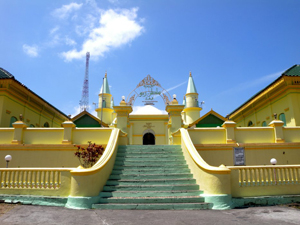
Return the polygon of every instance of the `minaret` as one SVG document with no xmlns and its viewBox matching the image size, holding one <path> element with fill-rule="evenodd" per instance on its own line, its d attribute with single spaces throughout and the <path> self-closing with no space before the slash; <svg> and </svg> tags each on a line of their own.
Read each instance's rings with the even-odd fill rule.
<svg viewBox="0 0 300 225">
<path fill-rule="evenodd" d="M 99 95 L 99 97 L 98 108 L 96 109 L 98 118 L 108 125 L 112 123 L 113 117 L 113 111 L 112 100 L 112 96 L 110 93 L 107 77 L 107 73 L 105 73 L 105 78 L 104 76 L 102 85 Z"/>
<path fill-rule="evenodd" d="M 198 94 L 193 79 L 191 72 L 190 71 L 187 89 L 187 91 L 185 95 L 185 107 L 183 111 L 184 112 L 184 116 L 183 116 L 185 124 L 190 124 L 194 122 L 196 120 L 200 118 L 200 112 L 202 109 L 203 108 L 199 107 L 198 98 Z"/>
</svg>

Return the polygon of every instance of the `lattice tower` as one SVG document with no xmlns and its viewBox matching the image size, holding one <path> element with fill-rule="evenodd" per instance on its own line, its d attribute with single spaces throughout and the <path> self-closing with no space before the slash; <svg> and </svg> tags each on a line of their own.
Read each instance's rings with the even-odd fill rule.
<svg viewBox="0 0 300 225">
<path fill-rule="evenodd" d="M 80 112 L 84 111 L 84 110 L 88 111 L 89 109 L 89 75 L 89 62 L 90 54 L 88 51 L 86 54 L 86 62 L 85 75 L 83 84 L 82 95 L 80 102 Z"/>
</svg>

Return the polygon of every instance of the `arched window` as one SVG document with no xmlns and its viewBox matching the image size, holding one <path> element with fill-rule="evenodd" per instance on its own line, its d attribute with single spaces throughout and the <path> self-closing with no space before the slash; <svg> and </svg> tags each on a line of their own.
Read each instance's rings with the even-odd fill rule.
<svg viewBox="0 0 300 225">
<path fill-rule="evenodd" d="M 284 122 L 284 126 L 286 126 L 286 120 L 284 112 L 283 114 L 282 112 L 279 116 L 279 120 L 280 120 Z"/>
<path fill-rule="evenodd" d="M 266 127 L 267 125 L 266 121 L 263 121 L 262 123 L 262 127 Z"/>
<path fill-rule="evenodd" d="M 251 121 L 248 122 L 248 127 L 249 127 L 253 126 L 253 122 Z"/>
<path fill-rule="evenodd" d="M 12 116 L 10 120 L 10 126 L 8 127 L 14 127 L 11 125 L 17 121 L 17 118 L 13 116 Z"/>
<path fill-rule="evenodd" d="M 105 99 L 103 99 L 102 104 L 102 108 L 106 108 L 106 103 Z"/>
<path fill-rule="evenodd" d="M 47 122 L 45 122 L 44 125 L 44 127 L 49 127 L 49 123 Z"/>
</svg>

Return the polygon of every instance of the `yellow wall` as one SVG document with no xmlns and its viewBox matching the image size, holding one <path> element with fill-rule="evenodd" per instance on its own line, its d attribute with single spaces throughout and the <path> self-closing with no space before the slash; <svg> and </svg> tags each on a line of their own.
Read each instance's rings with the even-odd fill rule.
<svg viewBox="0 0 300 225">
<path fill-rule="evenodd" d="M 19 119 L 19 115 L 22 114 L 24 119 L 23 120 L 28 126 L 32 124 L 36 127 L 43 127 L 44 123 L 48 122 L 51 127 L 60 127 L 62 122 L 68 118 L 46 102 L 30 91 L 26 88 L 15 81 L 10 79 L 0 81 L 3 86 L 0 90 L 0 104 L 1 108 L 0 119 L 0 127 L 9 127 L 10 122 L 10 118 L 13 116 Z"/>
<path fill-rule="evenodd" d="M 189 134 L 194 144 L 222 144 L 226 143 L 226 133 L 224 128 L 196 128 L 192 129 L 188 129 Z"/>
<path fill-rule="evenodd" d="M 68 144 L 63 144 L 62 142 L 64 134 L 64 128 L 27 128 L 23 129 L 23 140 L 22 144 L 11 144 L 14 136 L 14 128 L 2 128 L 0 131 L 0 160 L 0 167 L 5 167 L 6 163 L 4 159 L 5 155 L 12 155 L 13 159 L 10 163 L 10 167 L 77 167 L 79 164 L 78 158 L 73 157 L 76 149 L 72 144 L 78 144 L 84 146 L 88 144 L 88 140 L 100 145 L 106 146 L 111 135 L 112 129 L 108 128 L 73 128 L 72 132 L 73 134 L 72 142 Z"/>
<path fill-rule="evenodd" d="M 283 129 L 283 133 L 285 142 L 300 142 L 300 127 L 284 127 Z"/>
<path fill-rule="evenodd" d="M 14 128 L 0 128 L 0 144 L 11 144 L 11 142 L 13 139 L 14 132 Z"/>
<path fill-rule="evenodd" d="M 26 144 L 60 144 L 62 143 L 64 130 L 63 128 L 28 128 L 24 131 L 23 136 L 23 143 Z"/>
<path fill-rule="evenodd" d="M 74 154 L 77 149 L 72 145 L 62 146 L 64 145 L 19 145 L 1 146 L 0 144 L 0 168 L 6 168 L 6 162 L 3 158 L 7 155 L 12 155 L 12 160 L 9 164 L 9 168 L 29 167 L 39 167 L 43 168 L 48 167 L 59 167 L 57 168 L 66 167 L 78 167 L 80 164 L 77 157 L 74 156 Z"/>
<path fill-rule="evenodd" d="M 274 131 L 272 127 L 255 127 L 243 128 L 239 127 L 235 129 L 235 139 L 237 143 L 274 143 L 274 137 L 275 139 L 274 132 Z"/>
<path fill-rule="evenodd" d="M 291 165 L 300 164 L 300 143 L 284 143 L 282 144 L 243 144 L 238 147 L 244 147 L 245 151 L 245 162 L 247 166 L 256 165 L 270 165 L 270 158 L 276 158 L 279 165 Z M 204 160 L 209 164 L 213 166 L 219 166 L 223 164 L 227 166 L 234 166 L 233 148 L 238 146 L 232 144 L 226 145 L 195 145 L 196 149 Z"/>
<path fill-rule="evenodd" d="M 148 132 L 153 133 L 155 137 L 155 144 L 158 145 L 166 145 L 167 143 L 168 137 L 167 123 L 168 119 L 167 115 L 162 116 L 158 116 L 150 115 L 148 119 L 146 116 L 142 116 L 138 117 L 137 115 L 131 115 L 130 118 L 130 126 L 129 131 L 130 137 L 130 144 L 137 145 L 142 145 L 143 143 L 143 135 Z"/>
<path fill-rule="evenodd" d="M 112 130 L 111 128 L 74 128 L 73 131 L 73 137 L 72 139 L 74 144 L 85 144 L 89 142 L 87 141 L 91 141 L 94 143 L 99 144 L 99 143 L 103 144 L 107 144 L 109 138 Z"/>
<path fill-rule="evenodd" d="M 238 126 L 247 127 L 250 120 L 253 122 L 253 126 L 257 126 L 260 127 L 264 121 L 268 124 L 274 119 L 274 114 L 275 112 L 279 118 L 280 113 L 284 113 L 286 118 L 286 125 L 291 127 L 300 125 L 300 85 L 292 84 L 291 80 L 295 78 L 299 83 L 300 77 L 284 77 L 268 88 L 261 93 L 253 99 L 249 101 L 243 106 L 238 110 L 233 113 L 230 118 L 236 122 Z"/>
</svg>

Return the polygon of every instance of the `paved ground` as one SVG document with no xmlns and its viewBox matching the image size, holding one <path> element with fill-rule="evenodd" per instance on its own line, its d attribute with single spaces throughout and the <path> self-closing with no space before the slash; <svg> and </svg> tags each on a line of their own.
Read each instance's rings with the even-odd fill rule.
<svg viewBox="0 0 300 225">
<path fill-rule="evenodd" d="M 30 205 L 14 205 L 0 204 L 0 225 L 32 225 L 41 224 L 45 225 L 54 224 L 62 224 L 83 225 L 88 224 L 111 225 L 116 224 L 129 225 L 133 224 L 144 225 L 153 225 L 157 224 L 164 225 L 182 225 L 191 224 L 195 225 L 199 224 L 208 225 L 222 225 L 226 224 L 235 225 L 255 225 L 257 224 L 262 225 L 269 224 L 276 225 L 283 224 L 288 225 L 295 224 L 300 225 L 300 209 L 284 206 L 260 207 L 256 207 L 240 209 L 225 210 L 221 211 L 211 210 L 187 211 L 175 211 L 161 210 L 155 211 L 151 210 L 74 210 L 61 207 L 34 206 Z"/>
</svg>

